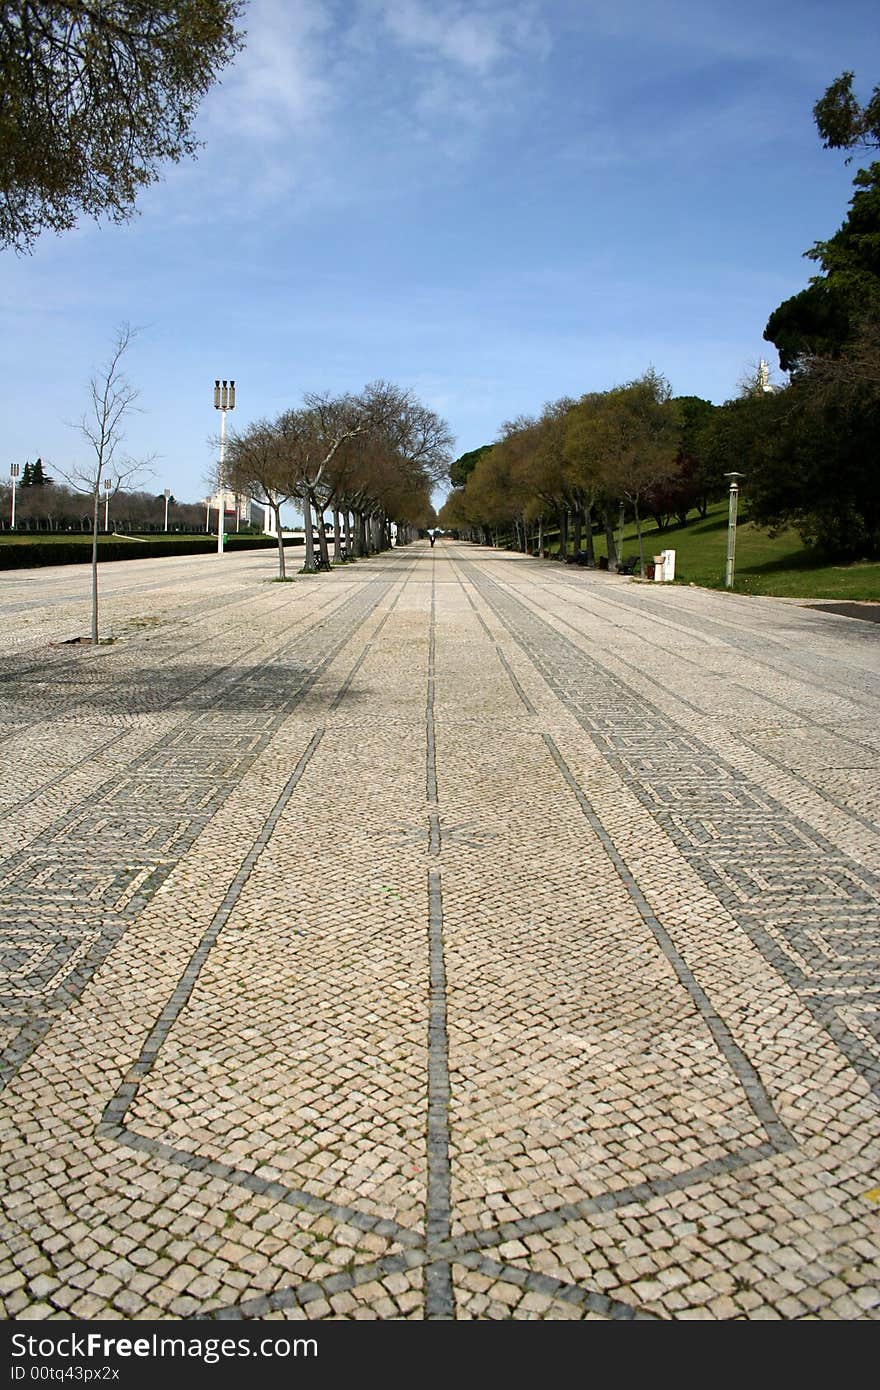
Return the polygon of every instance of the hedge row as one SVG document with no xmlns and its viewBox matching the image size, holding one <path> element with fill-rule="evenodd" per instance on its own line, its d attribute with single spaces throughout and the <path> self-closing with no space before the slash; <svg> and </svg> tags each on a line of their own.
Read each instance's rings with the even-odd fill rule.
<svg viewBox="0 0 880 1390">
<path fill-rule="evenodd" d="M 0 569 L 6 569 L 69 564 L 91 563 L 91 545 L 82 541 L 29 542 L 0 545 Z M 137 541 L 98 539 L 98 561 L 162 557 L 176 555 L 217 553 L 217 537 L 207 536 L 184 539 L 153 539 Z M 277 541 L 271 537 L 246 537 L 229 535 L 225 548 L 230 550 L 277 549 Z M 292 538 L 285 538 L 284 545 L 288 546 L 297 542 Z"/>
</svg>

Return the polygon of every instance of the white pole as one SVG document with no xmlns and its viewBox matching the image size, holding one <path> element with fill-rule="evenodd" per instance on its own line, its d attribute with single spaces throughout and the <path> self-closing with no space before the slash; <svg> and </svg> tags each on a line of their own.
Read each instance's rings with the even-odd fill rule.
<svg viewBox="0 0 880 1390">
<path fill-rule="evenodd" d="M 206 523 L 205 530 L 207 535 L 209 533 L 210 515 L 210 506 L 211 500 L 209 496 L 206 500 Z"/>
<path fill-rule="evenodd" d="M 10 529 L 15 530 L 16 506 L 16 485 L 19 474 L 20 465 L 14 462 L 11 466 L 11 518 Z"/>
<path fill-rule="evenodd" d="M 738 495 L 738 479 L 744 475 L 737 472 L 733 472 L 723 475 L 730 478 L 728 531 L 725 584 L 728 589 L 733 587 L 735 563 L 735 549 Z"/>
<path fill-rule="evenodd" d="M 110 480 L 106 478 L 104 483 L 105 493 L 105 518 L 104 529 L 107 533 L 109 525 L 109 507 L 110 485 Z"/>
<path fill-rule="evenodd" d="M 218 555 L 222 555 L 224 551 L 223 542 L 223 531 L 225 520 L 225 512 L 223 486 L 223 470 L 226 427 L 226 409 L 225 404 L 221 409 L 221 420 L 218 483 L 218 538 L 217 551 Z"/>
<path fill-rule="evenodd" d="M 170 496 L 170 491 L 166 488 L 164 491 L 165 506 L 164 523 L 164 530 L 167 534 L 168 528 L 168 511 Z"/>
<path fill-rule="evenodd" d="M 235 408 L 235 380 L 223 380 L 222 385 L 219 379 L 214 382 L 214 407 L 221 412 L 220 444 L 218 470 L 218 533 L 217 554 L 223 554 L 223 530 L 225 518 L 224 493 L 224 475 L 223 471 L 226 429 L 226 410 Z"/>
</svg>

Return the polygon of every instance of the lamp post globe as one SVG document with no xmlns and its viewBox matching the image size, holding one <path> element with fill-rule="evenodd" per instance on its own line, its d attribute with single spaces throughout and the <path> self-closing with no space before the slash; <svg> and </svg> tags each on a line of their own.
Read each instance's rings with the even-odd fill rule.
<svg viewBox="0 0 880 1390">
<path fill-rule="evenodd" d="M 739 481 L 745 474 L 735 471 L 723 474 L 726 478 L 730 479 L 728 528 L 725 587 L 729 589 L 733 587 L 735 563 L 735 550 Z"/>
</svg>

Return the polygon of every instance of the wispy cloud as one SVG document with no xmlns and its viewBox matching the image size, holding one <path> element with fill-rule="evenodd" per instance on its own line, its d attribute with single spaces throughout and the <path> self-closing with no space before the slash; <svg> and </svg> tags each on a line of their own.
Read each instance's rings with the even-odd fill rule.
<svg viewBox="0 0 880 1390">
<path fill-rule="evenodd" d="M 197 167 L 179 166 L 148 201 L 179 223 L 197 223 L 205 212 L 192 190 L 211 180 L 211 206 L 235 218 L 235 208 L 285 209 L 285 217 L 297 221 L 316 209 L 364 206 L 424 181 L 458 173 L 483 147 L 495 127 L 522 112 L 536 87 L 530 68 L 551 52 L 549 29 L 539 7 L 530 0 L 486 0 L 472 5 L 456 0 L 358 0 L 340 7 L 327 0 L 251 0 L 245 15 L 246 48 L 205 102 L 199 126 L 206 144 Z"/>
<path fill-rule="evenodd" d="M 456 6 L 435 7 L 418 0 L 388 0 L 381 7 L 382 15 L 389 31 L 399 43 L 418 52 L 429 53 L 450 61 L 476 73 L 485 73 L 495 65 L 507 51 L 499 15 Z"/>
<path fill-rule="evenodd" d="M 429 3 L 425 0 L 376 0 L 372 8 L 380 15 L 388 32 L 399 45 L 424 58 L 444 61 L 477 75 L 487 75 L 505 61 L 523 56 L 546 57 L 550 49 L 549 31 L 536 5 L 529 3 L 485 3 L 481 4 Z"/>
<path fill-rule="evenodd" d="M 208 132 L 232 132 L 241 137 L 262 140 L 279 140 L 313 131 L 327 120 L 335 104 L 335 89 L 328 66 L 325 41 L 333 24 L 325 6 L 314 0 L 252 0 L 246 13 L 247 42 L 244 51 L 205 108 Z"/>
</svg>

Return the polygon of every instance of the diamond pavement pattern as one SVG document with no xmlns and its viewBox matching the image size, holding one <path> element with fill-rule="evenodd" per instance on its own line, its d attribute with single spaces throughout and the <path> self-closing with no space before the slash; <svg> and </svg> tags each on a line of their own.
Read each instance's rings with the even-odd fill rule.
<svg viewBox="0 0 880 1390">
<path fill-rule="evenodd" d="M 0 1245 L 0 1311 L 6 1318 L 435 1319 L 877 1318 L 880 1176 L 880 830 L 876 815 L 879 646 L 856 638 L 847 620 L 781 603 L 640 584 L 441 539 L 274 588 L 266 555 L 107 567 L 112 646 L 64 648 L 77 612 L 65 571 L 16 575 L 2 601 L 22 622 L 5 651 L 0 826 L 0 1082 L 3 1241 Z M 718 683 L 735 692 L 724 715 Z"/>
</svg>

